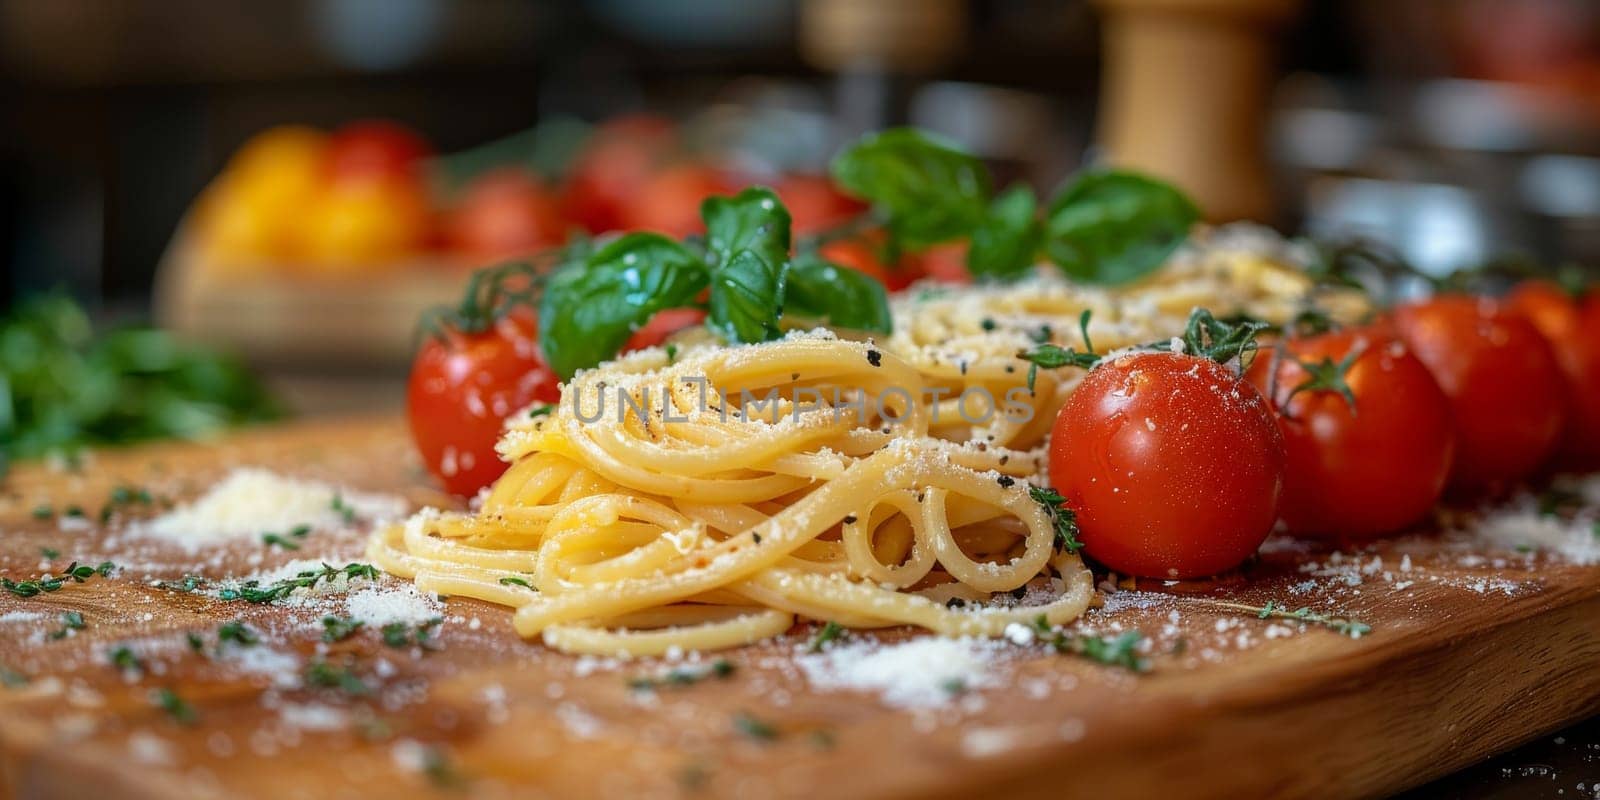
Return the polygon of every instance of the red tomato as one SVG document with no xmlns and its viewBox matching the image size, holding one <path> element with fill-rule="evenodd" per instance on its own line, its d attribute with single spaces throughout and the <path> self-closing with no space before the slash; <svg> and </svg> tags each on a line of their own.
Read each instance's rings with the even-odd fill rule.
<svg viewBox="0 0 1600 800">
<path fill-rule="evenodd" d="M 1055 423 L 1050 444 L 1050 481 L 1076 513 L 1086 554 L 1120 573 L 1159 578 L 1190 578 L 1211 575 L 1236 567 L 1254 553 L 1273 527 L 1285 469 L 1284 439 L 1258 391 L 1225 366 L 1196 356 L 1158 352 L 1145 352 L 1116 357 L 1093 368 L 1066 402 Z"/>
<path fill-rule="evenodd" d="M 1488 299 L 1453 295 L 1402 306 L 1393 311 L 1394 329 L 1430 371 L 1450 401 L 1456 429 L 1456 453 L 1449 486 L 1454 490 L 1476 492 L 1500 490 L 1531 475 L 1551 454 L 1564 421 L 1564 385 L 1556 359 L 1537 329 L 1524 319 L 1506 312 L 1500 304 Z"/>
<path fill-rule="evenodd" d="M 632 194 L 622 209 L 621 222 L 624 229 L 657 231 L 678 238 L 705 231 L 700 211 L 702 201 L 709 197 L 730 192 L 731 188 L 722 173 L 709 167 L 698 165 L 682 165 L 657 172 Z"/>
<path fill-rule="evenodd" d="M 911 257 L 902 257 L 901 262 L 891 269 L 882 259 L 878 247 L 868 240 L 860 239 L 841 239 L 826 244 L 818 249 L 818 254 L 826 260 L 864 273 L 884 284 L 890 292 L 900 291 L 923 276 L 920 261 Z"/>
<path fill-rule="evenodd" d="M 566 225 L 557 198 L 534 178 L 519 170 L 507 168 L 491 171 L 475 179 L 444 221 L 449 245 L 479 264 L 526 255 L 560 245 L 565 241 Z"/>
<path fill-rule="evenodd" d="M 673 124 L 665 119 L 643 115 L 617 118 L 601 126 L 591 137 L 574 161 L 563 194 L 563 202 L 567 215 L 590 232 L 598 234 L 623 227 L 623 209 L 631 197 L 678 147 Z"/>
<path fill-rule="evenodd" d="M 633 333 L 623 347 L 623 352 L 637 350 L 660 345 L 672 334 L 680 330 L 701 324 L 707 315 L 705 311 L 693 308 L 665 309 L 657 313 L 642 327 Z"/>
<path fill-rule="evenodd" d="M 1510 309 L 1527 319 L 1541 332 L 1552 347 L 1566 381 L 1568 409 L 1567 423 L 1560 440 L 1560 454 L 1569 467 L 1584 469 L 1600 468 L 1600 292 L 1591 290 L 1581 298 L 1575 298 L 1555 284 L 1543 281 L 1530 281 L 1519 285 L 1507 300 Z"/>
<path fill-rule="evenodd" d="M 426 467 L 453 494 L 470 497 L 499 477 L 507 467 L 494 450 L 506 417 L 536 402 L 555 403 L 560 399 L 558 378 L 544 363 L 536 342 L 536 325 L 529 314 L 508 316 L 487 331 L 473 334 L 450 330 L 425 342 L 414 359 L 408 385 L 408 417 L 413 438 Z"/>
<path fill-rule="evenodd" d="M 971 284 L 971 276 L 966 265 L 968 245 L 965 241 L 936 245 L 916 255 L 921 265 L 920 272 L 941 283 L 956 284 Z"/>
<path fill-rule="evenodd" d="M 415 178 L 420 161 L 432 155 L 432 149 L 422 137 L 410 129 L 394 122 L 379 120 L 368 120 L 350 123 L 335 131 L 330 140 L 327 161 L 328 174 L 334 181 Z"/>
<path fill-rule="evenodd" d="M 1278 514 L 1293 534 L 1352 540 L 1366 539 L 1400 530 L 1424 517 L 1441 496 L 1449 474 L 1455 441 L 1449 401 L 1423 363 L 1400 342 L 1376 330 L 1348 330 L 1284 342 L 1283 351 L 1261 352 L 1246 376 L 1272 402 L 1286 446 L 1287 470 Z M 1302 365 L 1331 369 L 1335 387 L 1341 379 L 1355 401 L 1353 406 L 1337 389 L 1320 388 L 1295 391 L 1314 377 Z M 1353 357 L 1340 377 L 1337 367 Z"/>
<path fill-rule="evenodd" d="M 826 176 L 794 174 L 781 177 L 773 188 L 790 213 L 792 218 L 791 231 L 796 236 L 811 234 L 839 225 L 855 217 L 866 209 L 866 205 L 845 195 Z"/>
</svg>

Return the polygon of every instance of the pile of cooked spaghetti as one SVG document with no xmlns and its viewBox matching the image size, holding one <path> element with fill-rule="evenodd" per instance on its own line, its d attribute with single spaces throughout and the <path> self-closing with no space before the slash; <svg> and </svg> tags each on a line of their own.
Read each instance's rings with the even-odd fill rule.
<svg viewBox="0 0 1600 800">
<path fill-rule="evenodd" d="M 640 655 L 735 646 L 780 634 L 802 618 L 861 628 L 910 625 L 947 635 L 996 636 L 1012 623 L 1067 622 L 1079 616 L 1092 601 L 1092 576 L 1077 556 L 1058 545 L 1053 509 L 1029 490 L 1042 483 L 1043 443 L 1053 418 L 1084 372 L 1073 368 L 1031 372 L 1018 352 L 1044 342 L 1084 348 L 1084 332 L 1102 351 L 1160 341 L 1179 333 L 1190 310 L 1198 305 L 1282 322 L 1296 314 L 1313 291 L 1310 280 L 1271 255 L 1214 237 L 1181 251 L 1164 270 L 1130 287 L 1098 290 L 1043 276 L 1007 287 L 912 290 L 895 301 L 895 334 L 878 343 L 827 330 L 795 331 L 775 342 L 732 347 L 686 338 L 679 347 L 641 351 L 581 373 L 564 386 L 561 404 L 514 417 L 498 449 L 511 466 L 471 513 L 426 512 L 375 533 L 368 555 L 390 573 L 413 578 L 424 591 L 473 597 L 513 607 L 516 631 L 568 652 Z M 1353 296 L 1319 297 L 1318 306 L 1344 316 L 1362 312 Z"/>
</svg>

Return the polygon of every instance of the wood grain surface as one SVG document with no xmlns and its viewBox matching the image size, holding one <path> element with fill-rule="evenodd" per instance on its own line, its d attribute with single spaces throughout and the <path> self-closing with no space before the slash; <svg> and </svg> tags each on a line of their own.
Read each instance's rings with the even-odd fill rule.
<svg viewBox="0 0 1600 800">
<path fill-rule="evenodd" d="M 1031 646 L 1008 646 L 989 667 L 995 685 L 966 691 L 939 708 L 893 709 L 871 692 L 814 689 L 796 663 L 813 628 L 803 625 L 781 639 L 727 654 L 735 669 L 728 678 L 640 693 L 628 679 L 661 672 L 662 663 L 572 658 L 517 639 L 504 609 L 452 597 L 430 647 L 388 647 L 373 630 L 330 645 L 321 640 L 319 604 L 254 605 L 155 585 L 197 574 L 213 583 L 306 556 L 359 561 L 365 527 L 312 532 L 299 554 L 268 550 L 254 538 L 195 553 L 130 533 L 139 518 L 199 495 L 232 467 L 248 465 L 406 497 L 413 506 L 446 502 L 429 488 L 396 421 L 360 421 L 260 429 L 208 445 L 165 445 L 97 455 L 75 470 L 22 466 L 0 488 L 0 575 L 18 581 L 79 562 L 115 561 L 119 569 L 28 599 L 0 593 L 0 659 L 9 687 L 0 691 L 0 779 L 13 797 L 398 797 L 402 796 L 917 797 L 1370 797 L 1421 783 L 1600 710 L 1600 567 L 1569 565 L 1538 554 L 1474 552 L 1457 539 L 1417 536 L 1343 552 L 1275 539 L 1243 574 L 1208 584 L 1119 583 L 1080 624 L 1098 633 L 1135 628 L 1149 635 L 1151 671 L 1139 675 Z M 1217 607 L 1216 599 L 1258 605 L 1268 600 L 1361 618 L 1373 631 L 1360 639 Z M 215 643 L 217 626 L 235 619 L 262 634 L 253 658 L 225 657 Z M 145 487 L 157 502 L 119 510 L 105 526 L 94 519 L 116 486 Z M 347 668 L 360 687 L 307 686 L 304 666 L 317 660 Z M 34 518 L 35 507 L 85 509 L 89 525 Z M 143 669 L 118 670 L 108 655 L 120 645 L 139 655 Z M 159 706 L 163 688 L 193 709 L 187 722 Z M 66 611 L 80 612 L 85 627 L 56 638 Z M 771 737 L 750 736 L 749 718 L 771 727 Z M 205 642 L 199 653 L 184 644 L 190 632 Z"/>
</svg>

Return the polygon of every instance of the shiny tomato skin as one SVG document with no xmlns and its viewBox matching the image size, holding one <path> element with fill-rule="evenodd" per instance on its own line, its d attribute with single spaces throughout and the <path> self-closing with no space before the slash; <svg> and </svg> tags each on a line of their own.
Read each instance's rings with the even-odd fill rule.
<svg viewBox="0 0 1600 800">
<path fill-rule="evenodd" d="M 1467 495 L 1498 492 L 1532 475 L 1553 452 L 1565 418 L 1565 388 L 1558 364 L 1548 344 L 1531 323 L 1508 312 L 1495 300 L 1459 295 L 1443 295 L 1396 308 L 1391 315 L 1393 328 L 1412 351 L 1426 365 L 1450 401 L 1456 429 L 1456 451 L 1449 487 L 1452 492 Z"/>
<path fill-rule="evenodd" d="M 1560 438 L 1559 455 L 1563 467 L 1586 470 L 1600 468 L 1600 290 L 1591 290 L 1576 298 L 1556 284 L 1546 281 L 1529 281 L 1518 285 L 1505 301 L 1511 310 L 1529 320 L 1551 345 L 1566 381 L 1567 423 Z"/>
<path fill-rule="evenodd" d="M 326 170 L 333 181 L 389 180 L 403 178 L 415 178 L 421 162 L 432 155 L 432 149 L 426 140 L 408 127 L 387 120 L 362 120 L 345 125 L 334 132 L 329 141 Z"/>
<path fill-rule="evenodd" d="M 1076 513 L 1086 554 L 1119 573 L 1165 579 L 1204 577 L 1237 567 L 1255 552 L 1274 525 L 1286 465 L 1283 438 L 1259 392 L 1226 366 L 1199 357 L 1161 352 L 1144 352 L 1116 357 L 1093 368 L 1063 406 L 1054 426 L 1050 446 L 1050 481 Z"/>
<path fill-rule="evenodd" d="M 479 265 L 510 258 L 525 256 L 560 245 L 565 241 L 567 226 L 558 198 L 534 177 L 516 169 L 506 168 L 491 171 L 476 178 L 469 184 L 458 203 L 449 212 L 444 223 L 447 241 L 451 249 Z"/>
<path fill-rule="evenodd" d="M 454 495 L 470 497 L 499 477 L 508 466 L 494 451 L 506 417 L 536 402 L 559 403 L 559 378 L 544 364 L 536 342 L 536 324 L 526 315 L 505 318 L 487 331 L 469 334 L 451 330 L 426 340 L 415 357 L 408 382 L 407 409 L 412 436 L 426 468 Z"/>
<path fill-rule="evenodd" d="M 1424 364 L 1400 342 L 1376 329 L 1352 329 L 1285 341 L 1281 351 L 1261 351 L 1246 376 L 1270 401 L 1285 442 L 1288 466 L 1278 514 L 1291 534 L 1359 542 L 1401 530 L 1426 516 L 1444 492 L 1455 448 L 1450 403 Z M 1358 353 L 1343 377 L 1355 401 L 1354 409 L 1342 394 L 1328 390 L 1293 391 L 1311 377 L 1301 364 L 1340 363 L 1353 352 Z"/>
<path fill-rule="evenodd" d="M 732 193 L 734 187 L 722 172 L 704 165 L 685 164 L 663 170 L 651 176 L 630 197 L 622 209 L 621 222 L 624 229 L 638 231 L 654 231 L 678 238 L 705 232 L 701 213 L 701 204 L 707 197 Z"/>
<path fill-rule="evenodd" d="M 622 348 L 623 352 L 627 352 L 660 345 L 672 334 L 680 330 L 701 324 L 706 316 L 706 311 L 694 308 L 663 309 L 655 314 L 647 323 L 632 334 Z"/>
</svg>

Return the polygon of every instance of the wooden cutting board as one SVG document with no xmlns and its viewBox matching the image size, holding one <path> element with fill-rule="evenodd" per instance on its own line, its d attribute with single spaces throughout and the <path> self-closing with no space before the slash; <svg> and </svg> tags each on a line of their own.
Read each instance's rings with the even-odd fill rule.
<svg viewBox="0 0 1600 800">
<path fill-rule="evenodd" d="M 0 487 L 0 575 L 21 581 L 70 560 L 118 562 L 118 570 L 27 599 L 0 592 L 0 663 L 12 688 L 0 690 L 0 777 L 16 797 L 385 797 L 457 793 L 479 796 L 842 797 L 1375 796 L 1418 784 L 1600 710 L 1600 567 L 1573 567 L 1536 554 L 1472 552 L 1457 541 L 1414 537 L 1342 554 L 1274 540 L 1245 575 L 1207 585 L 1125 585 L 1082 623 L 1098 632 L 1137 627 L 1151 637 L 1150 671 L 1141 675 L 1028 646 L 1007 646 L 988 667 L 993 686 L 970 689 L 940 708 L 891 709 L 873 692 L 815 689 L 795 663 L 812 629 L 727 655 L 735 670 L 729 677 L 641 693 L 628 680 L 666 667 L 560 655 L 513 636 L 505 609 L 451 598 L 430 648 L 388 646 L 370 629 L 332 645 L 320 642 L 320 608 L 227 602 L 152 584 L 198 573 L 209 579 L 248 574 L 312 551 L 340 562 L 360 559 L 364 531 L 315 531 L 299 554 L 265 551 L 258 540 L 196 555 L 128 536 L 128 519 L 159 513 L 163 498 L 192 499 L 234 466 L 254 465 L 435 504 L 396 421 L 366 421 L 263 428 L 209 446 L 165 445 L 94 456 L 76 472 L 26 465 Z M 1258 606 L 1268 600 L 1361 618 L 1373 631 L 1361 639 L 1217 608 L 1217 597 Z M 214 651 L 218 625 L 241 619 L 262 637 L 254 658 L 221 658 Z M 104 527 L 93 518 L 119 484 L 146 488 L 157 500 L 148 509 L 135 503 Z M 302 665 L 316 658 L 347 667 L 360 686 L 306 688 Z M 31 517 L 40 504 L 84 507 L 87 530 Z M 108 653 L 119 644 L 141 654 L 142 671 L 112 667 Z M 186 724 L 157 704 L 167 688 L 194 712 Z M 55 639 L 66 610 L 81 613 L 85 628 Z M 203 637 L 200 654 L 183 644 L 188 631 Z"/>
</svg>

